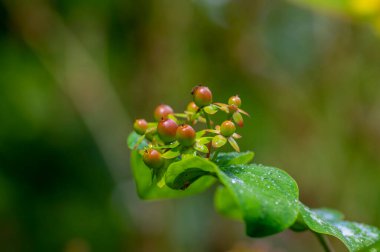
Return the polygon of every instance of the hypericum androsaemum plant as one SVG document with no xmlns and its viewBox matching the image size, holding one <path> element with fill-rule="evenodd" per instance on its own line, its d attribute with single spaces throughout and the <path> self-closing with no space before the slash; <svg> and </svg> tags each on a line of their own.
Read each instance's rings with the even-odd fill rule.
<svg viewBox="0 0 380 252">
<path fill-rule="evenodd" d="M 243 119 L 242 114 L 249 115 L 240 108 L 242 103 L 238 96 L 229 97 L 228 104 L 213 102 L 212 93 L 208 87 L 202 86 L 197 86 L 192 91 L 193 101 L 189 103 L 184 113 L 175 113 L 170 106 L 161 104 L 155 110 L 154 114 L 155 122 L 148 122 L 143 119 L 136 120 L 134 124 L 134 131 L 129 136 L 127 142 L 131 151 L 131 165 L 136 182 L 138 195 L 144 199 L 157 199 L 182 197 L 202 192 L 215 183 L 219 184 L 215 194 L 214 204 L 217 211 L 225 216 L 245 222 L 247 236 L 256 237 L 263 237 L 278 233 L 288 229 L 299 232 L 308 230 L 316 234 L 325 251 L 333 251 L 324 234 L 334 236 L 342 241 L 350 251 L 367 251 L 374 252 L 379 251 L 380 241 L 380 230 L 374 227 L 354 222 L 343 221 L 343 214 L 335 210 L 325 208 L 317 209 L 311 209 L 299 201 L 299 193 L 297 183 L 284 171 L 279 169 L 258 164 L 250 163 L 254 156 L 253 152 L 241 152 L 236 140 L 242 137 L 236 132 L 238 126 L 243 127 Z M 211 118 L 218 112 L 224 113 L 227 117 L 225 121 L 216 122 Z M 226 153 L 220 151 L 228 143 L 236 151 Z"/>
</svg>

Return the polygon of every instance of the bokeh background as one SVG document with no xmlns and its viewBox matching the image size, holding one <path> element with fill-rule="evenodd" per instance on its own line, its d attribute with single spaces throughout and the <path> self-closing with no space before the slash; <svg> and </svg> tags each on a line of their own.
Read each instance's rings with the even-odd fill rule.
<svg viewBox="0 0 380 252">
<path fill-rule="evenodd" d="M 380 0 L 300 0 L 296 1 L 274 0 L 153 0 L 139 1 L 117 0 L 2 0 L 0 4 L 0 251 L 53 251 L 76 252 L 101 251 L 161 251 L 165 252 L 224 251 L 322 251 L 316 239 L 309 233 L 298 234 L 289 231 L 264 239 L 252 239 L 245 237 L 243 225 L 223 218 L 213 211 L 212 191 L 184 199 L 150 202 L 138 200 L 129 165 L 129 153 L 124 142 L 134 119 L 142 117 L 152 120 L 152 111 L 158 103 L 168 103 L 177 110 L 183 110 L 191 98 L 189 93 L 194 84 L 203 83 L 213 89 L 215 100 L 226 101 L 230 95 L 239 94 L 243 101 L 243 108 L 253 115 L 242 130 L 241 149 L 256 151 L 256 162 L 279 167 L 290 173 L 299 183 L 301 200 L 312 207 L 329 206 L 343 211 L 349 219 L 380 226 Z M 339 251 L 346 251 L 337 240 L 331 239 Z"/>
</svg>

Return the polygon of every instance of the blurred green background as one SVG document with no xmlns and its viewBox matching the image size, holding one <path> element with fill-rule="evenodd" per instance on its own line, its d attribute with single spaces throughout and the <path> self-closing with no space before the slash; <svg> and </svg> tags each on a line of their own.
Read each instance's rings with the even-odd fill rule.
<svg viewBox="0 0 380 252">
<path fill-rule="evenodd" d="M 213 89 L 215 100 L 226 101 L 230 95 L 239 94 L 243 101 L 243 108 L 253 115 L 240 132 L 244 137 L 239 142 L 243 150 L 255 150 L 257 162 L 279 167 L 290 173 L 299 183 L 301 200 L 312 207 L 329 206 L 343 211 L 349 219 L 380 226 L 380 0 L 375 0 L 256 0 L 175 0 L 126 1 L 122 0 L 2 0 L 0 7 L 0 251 L 54 251 L 77 252 L 100 251 L 261 251 L 322 251 L 316 239 L 309 233 L 298 234 L 289 231 L 264 239 L 252 239 L 245 237 L 243 225 L 223 218 L 213 211 L 212 191 L 185 199 L 156 202 L 138 200 L 130 170 L 125 140 L 134 119 L 144 117 L 151 120 L 154 107 L 160 103 L 170 104 L 178 111 L 182 111 L 191 98 L 189 93 L 194 84 L 203 83 Z M 338 251 L 346 251 L 337 240 L 332 240 Z"/>
</svg>

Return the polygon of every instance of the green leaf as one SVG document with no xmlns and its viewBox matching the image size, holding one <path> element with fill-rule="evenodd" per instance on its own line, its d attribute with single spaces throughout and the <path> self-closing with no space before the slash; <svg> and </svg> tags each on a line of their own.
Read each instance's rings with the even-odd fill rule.
<svg viewBox="0 0 380 252">
<path fill-rule="evenodd" d="M 343 219 L 344 217 L 344 215 L 340 212 L 336 210 L 332 209 L 324 208 L 320 208 L 318 209 L 314 209 L 313 211 L 327 220 L 332 221 L 338 221 Z M 308 230 L 309 228 L 304 221 L 301 213 L 299 213 L 298 217 L 295 223 L 290 227 L 293 231 L 300 232 Z"/>
<path fill-rule="evenodd" d="M 188 115 L 185 113 L 175 113 L 174 116 L 182 118 L 187 118 Z"/>
<path fill-rule="evenodd" d="M 321 216 L 325 219 L 329 221 L 339 221 L 344 219 L 344 214 L 334 209 L 324 208 L 319 208 L 317 209 L 313 209 L 313 213 L 314 212 L 320 216 Z"/>
<path fill-rule="evenodd" d="M 176 122 L 178 125 L 179 121 L 174 114 L 169 114 L 168 113 L 167 118 L 172 120 Z"/>
<path fill-rule="evenodd" d="M 362 252 L 379 252 L 380 250 L 380 241 L 378 242 L 377 242 L 359 251 Z"/>
<path fill-rule="evenodd" d="M 303 219 L 305 224 L 313 231 L 318 233 L 330 235 L 335 237 L 341 240 L 346 246 L 350 251 L 358 251 L 362 249 L 367 248 L 375 243 L 380 241 L 380 231 L 378 228 L 363 224 L 354 222 L 344 221 L 341 219 L 342 215 L 338 216 L 336 215 L 326 215 L 326 213 L 319 210 L 312 210 L 300 203 L 300 213 Z"/>
<path fill-rule="evenodd" d="M 208 153 L 209 151 L 209 150 L 206 145 L 198 143 L 199 142 L 195 142 L 194 146 L 193 147 L 194 149 L 200 152 L 204 153 Z"/>
<path fill-rule="evenodd" d="M 221 167 L 217 174 L 221 181 L 226 187 L 236 201 L 241 211 L 246 227 L 246 231 L 249 236 L 256 237 L 262 237 L 280 232 L 290 227 L 297 218 L 299 205 L 298 202 L 298 188 L 296 182 L 285 172 L 276 168 L 253 164 L 247 165 L 231 165 Z"/>
<path fill-rule="evenodd" d="M 219 103 L 213 103 L 219 107 L 219 109 L 227 113 L 229 113 L 228 105 L 227 104 Z"/>
<path fill-rule="evenodd" d="M 147 146 L 148 145 L 146 141 L 145 139 L 144 141 L 144 136 L 142 136 L 133 131 L 129 134 L 129 135 L 127 139 L 127 145 L 131 150 L 135 148 L 136 144 L 137 145 L 137 149 L 141 149 Z"/>
<path fill-rule="evenodd" d="M 135 180 L 137 191 L 140 198 L 145 199 L 156 199 L 173 198 L 177 198 L 184 197 L 200 193 L 210 187 L 215 181 L 214 179 L 208 176 L 201 177 L 190 186 L 184 191 L 170 189 L 167 185 L 163 184 L 159 177 L 162 177 L 162 175 L 154 177 L 152 182 L 152 170 L 146 166 L 142 160 L 142 156 L 138 153 L 137 149 L 131 152 L 131 166 L 132 170 Z M 159 172 L 166 172 L 166 166 Z M 157 185 L 158 181 L 161 187 L 160 189 Z"/>
<path fill-rule="evenodd" d="M 216 113 L 217 113 L 218 109 L 218 107 L 212 104 L 203 108 L 206 113 L 212 115 Z"/>
<path fill-rule="evenodd" d="M 235 139 L 239 139 L 243 137 L 242 136 L 236 133 L 235 133 L 231 136 Z"/>
<path fill-rule="evenodd" d="M 216 191 L 214 197 L 214 204 L 217 211 L 219 213 L 225 216 L 233 219 L 242 221 L 243 219 L 242 213 L 237 202 L 233 196 L 227 188 L 222 186 L 219 186 Z"/>
<path fill-rule="evenodd" d="M 158 179 L 156 180 L 158 180 L 157 185 L 160 189 L 161 188 L 165 186 L 166 185 L 165 181 L 165 177 L 164 176 Z"/>
<path fill-rule="evenodd" d="M 190 147 L 186 148 L 182 148 L 182 159 L 184 159 L 188 157 L 195 156 L 196 156 L 197 153 L 195 149 L 194 151 L 194 148 Z"/>
<path fill-rule="evenodd" d="M 180 150 L 176 149 L 177 150 L 171 149 L 173 150 L 170 150 L 161 155 L 162 157 L 163 158 L 168 159 L 172 159 L 177 157 L 181 155 L 181 154 Z"/>
<path fill-rule="evenodd" d="M 224 166 L 240 164 L 246 164 L 252 161 L 254 157 L 254 152 L 247 151 L 245 152 L 233 152 L 223 153 L 219 153 L 215 161 L 215 163 L 219 166 Z"/>
<path fill-rule="evenodd" d="M 244 125 L 244 121 L 241 114 L 239 112 L 235 112 L 232 117 L 234 122 L 240 127 L 243 127 Z"/>
<path fill-rule="evenodd" d="M 164 165 L 157 169 L 151 169 L 152 173 L 152 182 L 155 182 L 158 187 L 161 188 L 165 185 L 165 175 L 167 168 L 167 167 L 170 162 L 166 160 L 165 165 Z"/>
<path fill-rule="evenodd" d="M 215 134 L 220 134 L 220 130 L 209 129 L 205 131 L 207 131 L 207 132 Z"/>
<path fill-rule="evenodd" d="M 203 130 L 196 132 L 196 137 L 197 139 L 201 137 L 207 133 L 207 131 L 206 130 Z"/>
<path fill-rule="evenodd" d="M 185 189 L 194 182 L 201 177 L 205 175 L 210 175 L 214 176 L 217 169 L 217 166 L 212 162 L 204 158 L 198 157 L 190 157 L 177 162 L 173 162 L 167 169 L 165 181 L 168 186 L 173 189 L 179 189 L 183 190 Z M 210 176 L 206 176 L 213 180 L 216 179 Z"/>
<path fill-rule="evenodd" d="M 171 144 L 158 146 L 154 146 L 153 149 L 171 149 L 176 147 L 180 144 L 178 143 L 180 142 L 176 141 L 172 143 Z"/>
<path fill-rule="evenodd" d="M 212 142 L 213 137 L 204 137 L 197 139 L 196 142 L 203 145 L 208 144 L 211 140 Z"/>
<path fill-rule="evenodd" d="M 219 148 L 225 145 L 227 141 L 227 139 L 221 135 L 215 135 L 217 136 L 213 137 L 212 142 L 212 146 L 215 148 Z"/>
<path fill-rule="evenodd" d="M 229 137 L 228 140 L 228 141 L 230 144 L 235 150 L 235 151 L 240 152 L 240 149 L 237 143 L 233 137 Z"/>
</svg>

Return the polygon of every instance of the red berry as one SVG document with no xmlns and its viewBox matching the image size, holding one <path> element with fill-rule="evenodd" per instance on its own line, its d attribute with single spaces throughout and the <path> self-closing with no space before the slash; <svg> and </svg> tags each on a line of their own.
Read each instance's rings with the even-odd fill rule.
<svg viewBox="0 0 380 252">
<path fill-rule="evenodd" d="M 223 136 L 228 137 L 232 135 L 234 132 L 235 134 L 236 127 L 234 123 L 232 121 L 228 120 L 223 122 L 220 128 L 220 131 Z"/>
<path fill-rule="evenodd" d="M 163 119 L 165 120 L 161 120 L 158 124 L 157 129 L 158 134 L 162 140 L 166 143 L 169 143 L 174 141 L 175 139 L 176 141 L 176 133 L 178 126 L 173 120 L 169 119 Z"/>
<path fill-rule="evenodd" d="M 143 155 L 143 160 L 144 162 L 148 167 L 156 169 L 162 166 L 164 162 L 163 157 L 162 159 L 161 155 L 159 151 L 153 149 L 149 149 L 145 151 Z"/>
<path fill-rule="evenodd" d="M 169 106 L 164 104 L 160 104 L 162 105 L 157 106 L 154 112 L 154 118 L 156 121 L 160 121 L 162 119 L 167 119 L 169 114 L 173 114 L 174 113 L 173 109 Z"/>
<path fill-rule="evenodd" d="M 135 132 L 141 135 L 145 134 L 146 130 L 148 126 L 147 122 L 145 121 L 147 120 L 141 119 L 137 119 L 134 123 L 133 127 L 134 127 Z"/>
<path fill-rule="evenodd" d="M 229 106 L 230 105 L 234 105 L 238 107 L 238 109 L 241 105 L 241 100 L 239 96 L 237 95 L 230 97 L 228 101 Z"/>
<path fill-rule="evenodd" d="M 198 107 L 203 107 L 208 105 L 211 104 L 212 100 L 212 93 L 208 87 L 202 86 L 196 86 L 192 91 L 193 99 L 195 103 Z"/>
<path fill-rule="evenodd" d="M 196 138 L 195 131 L 190 125 L 188 125 L 184 124 L 186 125 L 181 125 L 177 128 L 176 135 L 177 140 L 184 146 L 188 147 L 189 146 L 193 145 L 193 144 L 195 141 L 195 136 Z"/>
<path fill-rule="evenodd" d="M 197 112 L 199 108 L 194 102 L 190 102 L 187 106 L 187 111 L 195 113 Z"/>
</svg>

